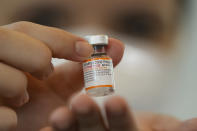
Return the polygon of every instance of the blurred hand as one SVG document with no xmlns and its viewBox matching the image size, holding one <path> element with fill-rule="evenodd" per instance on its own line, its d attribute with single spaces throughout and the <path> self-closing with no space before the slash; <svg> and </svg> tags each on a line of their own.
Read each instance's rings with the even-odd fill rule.
<svg viewBox="0 0 197 131">
<path fill-rule="evenodd" d="M 193 119 L 183 122 L 180 121 L 175 118 L 165 115 L 154 114 L 148 113 L 139 113 L 134 115 L 130 112 L 130 108 L 128 106 L 126 102 L 122 97 L 114 96 L 107 100 L 104 105 L 106 113 L 109 126 L 106 126 L 100 112 L 101 112 L 99 108 L 95 102 L 91 98 L 86 95 L 79 95 L 81 96 L 74 97 L 71 101 L 71 109 L 67 107 L 63 107 L 59 108 L 53 112 L 50 118 L 51 123 L 51 127 L 47 127 L 42 129 L 41 131 L 197 131 L 197 119 Z"/>
<path fill-rule="evenodd" d="M 36 131 L 47 125 L 48 125 L 48 117 L 53 110 L 60 106 L 65 105 L 72 94 L 80 90 L 83 86 L 83 79 L 81 62 L 91 55 L 93 51 L 92 46 L 87 43 L 84 39 L 59 29 L 40 25 L 28 22 L 19 22 L 0 27 L 0 131 L 6 131 L 15 128 L 14 131 Z M 112 58 L 115 65 L 117 65 L 121 59 L 124 50 L 124 46 L 120 41 L 110 38 L 109 41 L 109 45 L 107 52 Z M 51 62 L 52 57 L 66 59 L 70 61 L 54 68 Z"/>
</svg>

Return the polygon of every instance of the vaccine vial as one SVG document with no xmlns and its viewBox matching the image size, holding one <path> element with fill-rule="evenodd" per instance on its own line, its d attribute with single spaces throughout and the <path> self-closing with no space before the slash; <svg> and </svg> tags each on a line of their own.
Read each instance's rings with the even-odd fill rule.
<svg viewBox="0 0 197 131">
<path fill-rule="evenodd" d="M 104 96 L 112 94 L 114 91 L 114 79 L 113 64 L 112 60 L 108 55 L 107 57 L 106 49 L 108 45 L 108 36 L 106 35 L 90 35 L 85 37 L 85 39 L 93 46 L 94 50 L 93 55 L 92 53 L 91 57 L 84 61 L 83 66 L 84 77 L 85 85 L 85 89 L 86 93 L 90 96 L 98 97 L 99 96 Z"/>
</svg>

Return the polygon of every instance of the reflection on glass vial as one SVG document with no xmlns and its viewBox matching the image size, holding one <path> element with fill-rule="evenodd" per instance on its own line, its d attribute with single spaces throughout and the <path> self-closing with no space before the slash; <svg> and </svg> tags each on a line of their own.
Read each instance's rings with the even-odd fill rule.
<svg viewBox="0 0 197 131">
<path fill-rule="evenodd" d="M 83 64 L 83 68 L 85 84 L 85 89 L 87 94 L 91 96 L 103 96 L 112 94 L 114 91 L 114 83 L 113 64 L 112 59 L 106 54 L 106 50 L 108 43 L 108 36 L 104 35 L 90 35 L 85 37 L 85 39 L 93 46 L 94 50 L 94 51 L 90 58 L 86 60 Z"/>
</svg>

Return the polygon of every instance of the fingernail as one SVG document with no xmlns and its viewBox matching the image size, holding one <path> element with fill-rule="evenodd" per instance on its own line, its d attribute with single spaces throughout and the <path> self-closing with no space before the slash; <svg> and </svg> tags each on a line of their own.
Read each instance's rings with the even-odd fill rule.
<svg viewBox="0 0 197 131">
<path fill-rule="evenodd" d="M 25 91 L 25 93 L 22 99 L 22 103 L 24 104 L 28 102 L 29 100 L 29 95 L 27 91 Z"/>
<path fill-rule="evenodd" d="M 92 54 L 93 50 L 92 46 L 86 42 L 84 41 L 77 41 L 75 44 L 75 50 L 78 56 L 81 57 L 88 57 Z"/>
<path fill-rule="evenodd" d="M 22 106 L 29 101 L 29 95 L 27 91 L 24 91 L 26 92 L 22 95 L 14 98 L 11 98 L 7 100 L 4 101 L 10 105 L 14 106 L 15 107 L 21 107 Z"/>
<path fill-rule="evenodd" d="M 32 73 L 32 75 L 33 75 L 40 80 L 46 80 L 49 76 L 54 70 L 54 67 L 52 63 L 50 63 L 50 65 L 46 68 L 45 68 L 44 72 L 42 71 L 39 73 L 35 72 L 37 73 Z"/>
<path fill-rule="evenodd" d="M 54 67 L 52 63 L 51 62 L 49 67 L 43 76 L 44 80 L 45 79 L 54 71 Z"/>
<path fill-rule="evenodd" d="M 19 107 L 23 105 L 29 101 L 29 96 L 27 90 L 19 99 L 17 104 Z"/>
</svg>

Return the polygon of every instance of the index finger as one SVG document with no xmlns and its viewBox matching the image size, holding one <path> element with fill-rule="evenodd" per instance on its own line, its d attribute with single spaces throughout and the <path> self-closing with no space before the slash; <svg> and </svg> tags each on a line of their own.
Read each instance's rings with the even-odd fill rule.
<svg viewBox="0 0 197 131">
<path fill-rule="evenodd" d="M 92 46 L 87 43 L 84 39 L 65 31 L 57 28 L 49 27 L 37 24 L 31 23 L 32 22 L 27 22 L 21 21 L 23 22 L 17 22 L 9 25 L 3 26 L 3 28 L 9 29 L 24 33 L 29 36 L 41 41 L 48 46 L 48 47 L 52 52 L 53 57 L 60 58 L 64 58 L 70 60 L 77 61 L 81 61 L 90 56 L 93 51 L 93 50 Z"/>
</svg>

